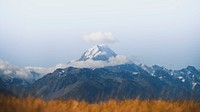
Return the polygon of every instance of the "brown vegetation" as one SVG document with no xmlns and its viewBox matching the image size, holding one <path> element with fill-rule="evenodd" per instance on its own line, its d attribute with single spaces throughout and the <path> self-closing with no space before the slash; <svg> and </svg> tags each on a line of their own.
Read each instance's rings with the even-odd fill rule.
<svg viewBox="0 0 200 112">
<path fill-rule="evenodd" d="M 50 101 L 46 102 L 40 99 L 31 98 L 27 98 L 23 99 L 14 97 L 2 97 L 1 95 L 0 100 L 0 112 L 200 112 L 200 103 L 195 102 L 191 101 L 182 101 L 184 102 L 179 101 L 171 102 L 159 100 L 148 100 L 142 101 L 138 99 L 132 100 L 118 101 L 114 100 L 110 100 L 106 102 L 90 104 L 86 102 L 82 101 L 80 102 L 72 100 L 64 101 L 56 100 L 58 101 Z"/>
</svg>

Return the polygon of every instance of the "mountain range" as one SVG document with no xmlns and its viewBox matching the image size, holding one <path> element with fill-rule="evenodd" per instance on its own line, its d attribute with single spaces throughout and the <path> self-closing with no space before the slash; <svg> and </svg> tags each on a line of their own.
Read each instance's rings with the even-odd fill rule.
<svg viewBox="0 0 200 112">
<path fill-rule="evenodd" d="M 41 98 L 45 100 L 60 99 L 69 99 L 84 100 L 90 102 L 95 102 L 102 101 L 110 99 L 117 99 L 119 100 L 136 98 L 145 99 L 155 99 L 178 100 L 183 100 L 187 99 L 196 100 L 200 101 L 200 70 L 192 66 L 187 67 L 179 70 L 171 70 L 161 66 L 155 65 L 149 67 L 144 64 L 137 65 L 124 56 L 122 55 L 118 55 L 107 46 L 105 45 L 97 45 L 84 52 L 80 59 L 75 60 L 69 62 L 65 64 L 59 64 L 54 67 L 47 68 L 37 67 L 19 67 L 2 60 L 0 62 L 0 93 L 5 94 L 13 95 L 22 97 L 27 96 L 37 97 Z"/>
</svg>

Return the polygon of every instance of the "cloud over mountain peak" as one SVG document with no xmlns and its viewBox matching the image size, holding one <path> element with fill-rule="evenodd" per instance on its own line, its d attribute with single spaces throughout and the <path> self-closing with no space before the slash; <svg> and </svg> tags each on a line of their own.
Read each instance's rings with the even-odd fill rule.
<svg viewBox="0 0 200 112">
<path fill-rule="evenodd" d="M 116 43 L 118 41 L 113 35 L 111 32 L 94 32 L 87 35 L 84 35 L 83 38 L 86 42 L 95 43 Z"/>
</svg>

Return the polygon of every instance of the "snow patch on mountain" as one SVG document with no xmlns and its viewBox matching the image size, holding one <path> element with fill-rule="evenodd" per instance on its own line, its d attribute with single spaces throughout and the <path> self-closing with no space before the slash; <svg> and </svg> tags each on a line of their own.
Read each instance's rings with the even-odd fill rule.
<svg viewBox="0 0 200 112">
<path fill-rule="evenodd" d="M 148 66 L 144 64 L 140 64 L 139 66 L 144 70 L 146 71 L 153 76 L 154 76 L 154 69 L 152 67 L 148 67 Z"/>
<path fill-rule="evenodd" d="M 84 53 L 79 60 L 79 61 L 94 60 L 108 61 L 110 59 L 108 58 L 115 57 L 118 55 L 116 53 L 111 50 L 108 46 L 104 45 L 97 45 L 93 47 L 84 52 Z"/>
<path fill-rule="evenodd" d="M 192 89 L 194 89 L 197 84 L 198 83 L 192 82 Z"/>
</svg>

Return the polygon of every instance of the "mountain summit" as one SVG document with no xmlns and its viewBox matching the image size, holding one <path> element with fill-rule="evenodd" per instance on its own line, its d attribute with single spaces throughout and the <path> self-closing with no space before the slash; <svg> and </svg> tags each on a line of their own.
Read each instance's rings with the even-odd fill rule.
<svg viewBox="0 0 200 112">
<path fill-rule="evenodd" d="M 0 94 L 8 93 L 12 95 L 22 96 L 28 96 L 41 98 L 45 100 L 63 99 L 64 100 L 71 99 L 78 100 L 82 100 L 93 103 L 91 102 L 105 101 L 110 99 L 114 99 L 121 100 L 138 98 L 145 99 L 160 99 L 172 101 L 175 100 L 189 100 L 200 101 L 200 71 L 192 66 L 179 70 L 170 70 L 164 67 L 157 65 L 150 67 L 146 65 L 142 64 L 138 66 L 131 61 L 125 56 L 119 55 L 114 52 L 108 47 L 104 45 L 96 45 L 85 52 L 79 60 L 72 61 L 66 64 L 61 64 L 55 67 L 45 69 L 41 68 L 29 67 L 21 68 L 0 60 Z M 43 76 L 43 75 L 38 74 L 43 72 L 41 71 L 48 72 L 48 74 Z M 26 78 L 25 76 L 29 77 L 31 78 Z M 30 81 L 28 79 L 34 79 Z M 23 76 L 25 77 L 18 77 Z"/>
<path fill-rule="evenodd" d="M 84 53 L 79 60 L 80 61 L 93 60 L 98 61 L 96 60 L 103 61 L 107 61 L 110 59 L 108 58 L 115 57 L 118 55 L 107 46 L 105 45 L 95 45 L 95 46 L 91 48 L 84 52 Z"/>
</svg>

